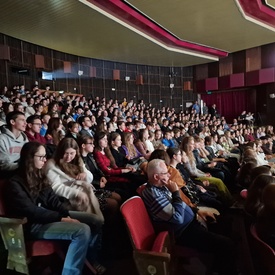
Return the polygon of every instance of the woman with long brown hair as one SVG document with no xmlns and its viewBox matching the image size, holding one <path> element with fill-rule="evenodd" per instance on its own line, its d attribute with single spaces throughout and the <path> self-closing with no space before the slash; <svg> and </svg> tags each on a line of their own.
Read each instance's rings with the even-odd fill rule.
<svg viewBox="0 0 275 275">
<path fill-rule="evenodd" d="M 7 190 L 7 205 L 11 215 L 22 217 L 27 217 L 27 222 L 24 226 L 26 235 L 32 239 L 45 240 L 64 240 L 69 241 L 69 245 L 65 259 L 62 274 L 82 274 L 82 270 L 86 256 L 89 261 L 94 262 L 98 235 L 96 232 L 91 232 L 90 228 L 85 224 L 79 222 L 79 220 L 73 218 L 73 212 L 69 212 L 64 204 L 62 204 L 59 198 L 53 191 L 44 173 L 43 167 L 46 161 L 46 151 L 44 146 L 37 142 L 29 142 L 24 145 L 21 151 L 18 171 L 15 176 L 10 179 Z"/>
<path fill-rule="evenodd" d="M 148 160 L 149 159 L 151 154 L 154 150 L 153 144 L 150 142 L 149 138 L 149 134 L 148 129 L 141 129 L 139 132 L 138 136 L 138 140 L 136 141 L 135 145 L 138 151 L 142 154 L 144 158 Z"/>
<path fill-rule="evenodd" d="M 46 138 L 48 144 L 52 144 L 56 146 L 57 146 L 60 141 L 64 136 L 63 132 L 62 131 L 63 125 L 61 120 L 57 117 L 51 117 L 48 123 L 48 128 L 46 132 L 45 138 Z"/>
<path fill-rule="evenodd" d="M 104 219 L 97 199 L 93 190 L 94 188 L 92 184 L 93 176 L 90 171 L 87 170 L 84 164 L 80 154 L 78 145 L 74 139 L 70 138 L 64 138 L 58 145 L 53 159 L 49 160 L 46 165 L 45 170 L 48 179 L 55 193 L 60 196 L 64 197 L 69 200 L 74 210 L 90 213 L 94 218 L 96 225 L 100 227 L 103 223 Z"/>
</svg>

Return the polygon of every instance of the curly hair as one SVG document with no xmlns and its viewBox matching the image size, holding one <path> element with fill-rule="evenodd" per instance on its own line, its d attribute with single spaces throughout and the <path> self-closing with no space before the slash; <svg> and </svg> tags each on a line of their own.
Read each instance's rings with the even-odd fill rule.
<svg viewBox="0 0 275 275">
<path fill-rule="evenodd" d="M 35 196 L 39 194 L 39 192 L 47 187 L 51 186 L 50 185 L 46 176 L 43 169 L 39 169 L 35 167 L 34 161 L 34 157 L 35 155 L 38 151 L 40 147 L 45 147 L 41 144 L 37 142 L 28 142 L 22 147 L 20 155 L 19 165 L 18 172 L 19 170 L 19 175 L 22 176 L 25 181 L 25 185 L 31 194 L 31 195 Z"/>
</svg>

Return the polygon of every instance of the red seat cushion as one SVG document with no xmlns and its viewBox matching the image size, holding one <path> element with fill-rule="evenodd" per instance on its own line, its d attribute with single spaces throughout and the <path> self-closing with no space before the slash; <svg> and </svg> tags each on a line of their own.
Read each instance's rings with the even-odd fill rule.
<svg viewBox="0 0 275 275">
<path fill-rule="evenodd" d="M 26 248 L 27 254 L 29 257 L 32 256 L 43 256 L 52 254 L 56 252 L 61 249 L 61 248 L 57 241 L 41 240 L 37 240 L 35 241 L 26 241 Z"/>
<path fill-rule="evenodd" d="M 152 251 L 157 252 L 164 252 L 163 249 L 163 248 L 165 244 L 165 242 L 169 236 L 168 233 L 168 231 L 163 231 L 165 232 L 160 232 L 156 238 L 153 245 L 152 250 Z"/>
</svg>

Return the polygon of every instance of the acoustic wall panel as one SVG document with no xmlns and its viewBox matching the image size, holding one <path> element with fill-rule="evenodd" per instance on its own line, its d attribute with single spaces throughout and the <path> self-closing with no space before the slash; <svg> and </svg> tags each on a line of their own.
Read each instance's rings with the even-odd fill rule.
<svg viewBox="0 0 275 275">
<path fill-rule="evenodd" d="M 252 71 L 246 73 L 246 86 L 254 86 L 267 83 L 271 83 L 274 82 L 274 77 L 275 79 L 274 72 L 274 68 L 266 68 L 264 69 L 263 69 Z"/>
<path fill-rule="evenodd" d="M 113 80 L 120 80 L 120 70 L 113 70 Z"/>
<path fill-rule="evenodd" d="M 219 78 L 219 90 L 229 89 L 239 87 L 244 87 L 245 82 L 244 79 L 244 73 L 239 73 L 237 74 L 233 74 L 220 77 Z"/>
<path fill-rule="evenodd" d="M 2 60 L 6 60 L 10 61 L 10 47 L 6 45 L 0 45 L 0 59 Z"/>
<path fill-rule="evenodd" d="M 137 75 L 136 80 L 136 84 L 139 85 L 143 85 L 144 84 L 143 81 L 143 75 Z"/>
<path fill-rule="evenodd" d="M 44 69 L 45 67 L 45 63 L 44 56 L 42 55 L 35 55 L 35 68 L 37 68 Z"/>
<path fill-rule="evenodd" d="M 71 62 L 67 61 L 63 61 L 64 67 L 64 73 L 72 73 L 72 66 Z"/>
<path fill-rule="evenodd" d="M 96 77 L 96 67 L 90 67 L 89 76 L 92 77 Z"/>
<path fill-rule="evenodd" d="M 191 91 L 192 89 L 191 85 L 191 81 L 184 81 L 183 85 L 184 84 L 183 86 L 185 87 L 183 87 L 184 91 Z"/>
</svg>

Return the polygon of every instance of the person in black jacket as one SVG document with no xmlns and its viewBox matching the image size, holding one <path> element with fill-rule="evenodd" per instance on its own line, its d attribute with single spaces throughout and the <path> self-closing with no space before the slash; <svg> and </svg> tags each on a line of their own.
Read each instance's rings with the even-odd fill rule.
<svg viewBox="0 0 275 275">
<path fill-rule="evenodd" d="M 93 184 L 96 189 L 94 192 L 99 202 L 102 211 L 105 217 L 107 213 L 111 216 L 118 212 L 121 202 L 121 198 L 118 193 L 109 191 L 105 187 L 107 180 L 102 171 L 98 167 L 96 161 L 95 161 L 92 153 L 94 149 L 94 139 L 91 137 L 86 135 L 78 137 L 78 143 L 81 155 L 86 167 L 93 175 Z"/>
<path fill-rule="evenodd" d="M 93 263 L 95 263 L 98 233 L 91 232 L 90 227 L 76 219 L 72 218 L 65 204 L 61 203 L 60 199 L 52 190 L 42 169 L 46 161 L 46 151 L 44 146 L 36 142 L 30 142 L 25 144 L 22 148 L 20 156 L 18 173 L 9 180 L 9 184 L 7 190 L 7 205 L 11 215 L 19 217 L 27 217 L 28 222 L 24 226 L 26 236 L 32 239 L 66 240 L 70 242 L 65 259 L 62 274 L 82 274 L 82 269 L 86 258 Z M 102 270 L 102 266 L 95 268 Z"/>
</svg>

